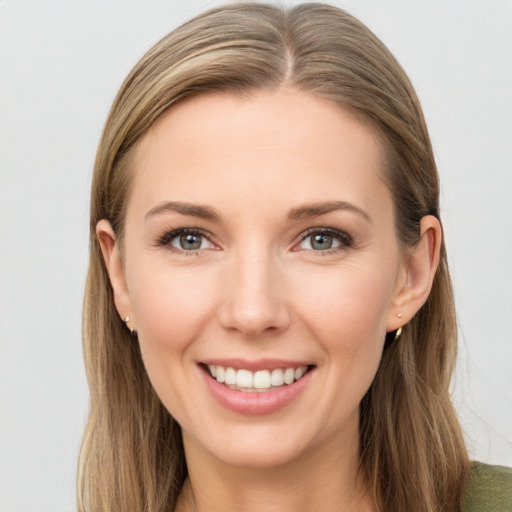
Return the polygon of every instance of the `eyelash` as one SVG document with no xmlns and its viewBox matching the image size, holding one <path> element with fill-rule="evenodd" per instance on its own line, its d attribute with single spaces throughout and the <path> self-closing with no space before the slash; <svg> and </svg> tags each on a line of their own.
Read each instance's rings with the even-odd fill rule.
<svg viewBox="0 0 512 512">
<path fill-rule="evenodd" d="M 205 238 L 210 241 L 212 235 L 201 230 L 192 228 L 179 228 L 181 229 L 172 230 L 165 233 L 157 240 L 157 246 L 163 247 L 167 247 L 174 252 L 188 256 L 194 255 L 198 255 L 202 250 L 192 250 L 188 251 L 182 250 L 176 248 L 171 245 L 171 241 L 180 236 L 185 235 L 192 235 L 201 236 Z"/>
<path fill-rule="evenodd" d="M 301 234 L 299 243 L 303 242 L 312 235 L 319 234 L 327 235 L 341 243 L 340 247 L 318 251 L 311 249 L 306 249 L 308 252 L 323 256 L 336 253 L 348 249 L 354 245 L 354 240 L 352 236 L 345 232 L 335 229 L 327 227 L 317 227 L 313 228 L 309 228 L 305 233 Z M 171 245 L 171 241 L 180 236 L 189 234 L 204 237 L 211 243 L 212 235 L 199 229 L 189 228 L 181 228 L 166 232 L 157 240 L 156 245 L 160 247 L 167 247 L 174 252 L 188 256 L 197 255 L 204 249 L 187 251 L 178 249 Z M 296 242 L 294 246 L 298 245 Z"/>
<path fill-rule="evenodd" d="M 317 251 L 307 248 L 308 252 L 312 252 L 318 255 L 325 256 L 343 251 L 353 246 L 354 244 L 354 240 L 352 236 L 345 232 L 340 230 L 326 227 L 315 227 L 307 230 L 301 237 L 300 242 L 302 242 L 313 235 L 318 234 L 327 235 L 340 242 L 341 246 L 332 249 L 328 249 L 321 251 Z"/>
</svg>

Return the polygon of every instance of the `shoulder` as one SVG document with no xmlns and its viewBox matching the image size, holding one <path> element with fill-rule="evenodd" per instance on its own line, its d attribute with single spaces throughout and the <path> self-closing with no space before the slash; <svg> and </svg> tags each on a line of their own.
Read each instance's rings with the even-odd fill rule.
<svg viewBox="0 0 512 512">
<path fill-rule="evenodd" d="M 464 502 L 464 512 L 512 512 L 512 468 L 501 466 L 489 465 L 478 462 L 474 462 L 472 467 L 470 479 Z"/>
</svg>

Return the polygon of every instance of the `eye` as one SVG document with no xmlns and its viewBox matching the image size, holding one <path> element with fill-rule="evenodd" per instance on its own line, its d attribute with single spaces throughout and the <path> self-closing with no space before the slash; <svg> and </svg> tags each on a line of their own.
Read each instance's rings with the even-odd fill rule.
<svg viewBox="0 0 512 512">
<path fill-rule="evenodd" d="M 329 229 L 316 229 L 304 235 L 298 247 L 298 248 L 318 252 L 335 252 L 351 246 L 352 244 L 352 238 L 347 234 L 340 231 Z"/>
<path fill-rule="evenodd" d="M 174 247 L 183 250 L 187 251 L 192 250 L 197 250 L 207 248 L 209 244 L 203 236 L 199 234 L 188 233 L 177 236 L 172 239 L 170 244 Z"/>
<path fill-rule="evenodd" d="M 215 248 L 215 246 L 207 237 L 203 232 L 192 229 L 179 229 L 167 233 L 158 241 L 158 245 L 165 246 L 171 246 L 172 249 L 178 252 L 186 252 L 193 253 L 202 250 Z"/>
</svg>

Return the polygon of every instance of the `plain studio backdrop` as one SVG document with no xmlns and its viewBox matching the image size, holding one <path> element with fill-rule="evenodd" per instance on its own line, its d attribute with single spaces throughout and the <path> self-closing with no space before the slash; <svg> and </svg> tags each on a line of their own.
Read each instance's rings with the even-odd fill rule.
<svg viewBox="0 0 512 512">
<path fill-rule="evenodd" d="M 65 512 L 75 510 L 75 478 L 78 450 L 87 410 L 88 396 L 82 360 L 80 333 L 82 296 L 88 255 L 88 195 L 95 150 L 109 107 L 124 77 L 149 46 L 191 16 L 220 3 L 201 0 L 73 1 L 0 0 L 0 343 L 0 512 Z M 332 1 L 360 18 L 387 44 L 409 74 L 419 94 L 431 133 L 442 182 L 442 212 L 455 287 L 460 327 L 460 355 L 453 391 L 473 459 L 512 465 L 512 4 L 511 0 Z"/>
</svg>

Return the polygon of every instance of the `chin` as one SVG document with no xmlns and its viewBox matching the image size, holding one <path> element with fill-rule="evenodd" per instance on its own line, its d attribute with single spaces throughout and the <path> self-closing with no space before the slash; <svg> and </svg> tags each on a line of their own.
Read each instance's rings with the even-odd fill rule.
<svg viewBox="0 0 512 512">
<path fill-rule="evenodd" d="M 199 438 L 184 433 L 184 439 L 190 450 L 198 449 L 209 456 L 220 461 L 225 464 L 235 467 L 250 469 L 264 469 L 280 467 L 297 461 L 309 452 L 316 444 L 313 436 L 305 430 L 291 432 L 290 427 L 277 426 L 269 421 L 264 425 L 244 425 L 240 424 L 226 430 L 222 428 L 220 433 L 206 438 L 202 432 Z"/>
</svg>

